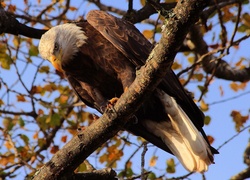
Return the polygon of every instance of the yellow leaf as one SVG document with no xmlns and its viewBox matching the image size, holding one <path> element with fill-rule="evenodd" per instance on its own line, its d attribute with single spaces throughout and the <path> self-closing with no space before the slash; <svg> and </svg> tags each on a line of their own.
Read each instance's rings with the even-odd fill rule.
<svg viewBox="0 0 250 180">
<path fill-rule="evenodd" d="M 8 149 L 12 149 L 13 148 L 13 144 L 8 141 L 5 142 L 5 147 Z"/>
<path fill-rule="evenodd" d="M 239 90 L 244 90 L 247 84 L 245 83 L 247 82 L 240 83 L 232 82 L 230 85 L 231 89 L 236 92 Z"/>
<path fill-rule="evenodd" d="M 146 0 L 140 0 L 141 5 L 144 6 L 146 5 Z"/>
<path fill-rule="evenodd" d="M 108 157 L 107 159 L 107 154 L 103 154 L 103 155 L 99 157 L 99 162 L 101 163 L 105 163 L 103 162 L 107 161 Z"/>
<path fill-rule="evenodd" d="M 175 70 L 182 68 L 182 65 L 174 61 L 174 63 L 172 65 L 172 69 Z"/>
<path fill-rule="evenodd" d="M 153 32 L 152 30 L 145 30 L 141 33 L 148 39 L 151 39 L 152 38 L 154 33 Z"/>
<path fill-rule="evenodd" d="M 14 46 L 17 47 L 19 46 L 20 42 L 20 40 L 18 36 L 14 36 L 13 41 Z"/>
<path fill-rule="evenodd" d="M 157 162 L 158 158 L 157 156 L 152 156 L 149 163 L 149 166 L 154 167 L 156 164 L 156 160 Z"/>
<path fill-rule="evenodd" d="M 200 107 L 202 110 L 203 111 L 207 111 L 209 109 L 208 104 L 205 103 L 203 99 L 202 99 L 200 103 Z"/>
</svg>

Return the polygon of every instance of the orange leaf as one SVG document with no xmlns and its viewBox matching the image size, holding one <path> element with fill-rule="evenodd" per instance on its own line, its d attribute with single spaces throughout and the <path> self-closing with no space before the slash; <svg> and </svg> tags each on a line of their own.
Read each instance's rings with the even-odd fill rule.
<svg viewBox="0 0 250 180">
<path fill-rule="evenodd" d="M 9 163 L 13 164 L 15 159 L 15 155 L 13 154 L 11 154 L 7 156 L 1 155 L 0 158 L 0 164 L 4 166 L 5 166 Z"/>
<path fill-rule="evenodd" d="M 147 39 L 151 39 L 153 36 L 154 35 L 152 30 L 144 30 L 142 33 Z"/>
<path fill-rule="evenodd" d="M 238 132 L 239 132 L 241 127 L 243 127 L 244 123 L 246 123 L 246 122 L 249 118 L 249 117 L 247 114 L 246 116 L 240 115 L 242 114 L 238 111 L 234 110 L 231 112 L 231 117 L 233 117 L 233 121 L 235 122 L 235 127 Z"/>
<path fill-rule="evenodd" d="M 50 151 L 53 155 L 54 154 L 59 150 L 59 147 L 55 145 L 55 146 L 52 147 Z"/>
<path fill-rule="evenodd" d="M 33 135 L 33 139 L 38 139 L 38 131 Z"/>
<path fill-rule="evenodd" d="M 157 156 L 152 156 L 149 163 L 149 166 L 154 167 L 156 164 L 156 160 L 157 162 L 158 158 Z"/>
<path fill-rule="evenodd" d="M 26 100 L 24 96 L 22 95 L 17 95 L 17 101 L 21 102 L 25 102 Z"/>
<path fill-rule="evenodd" d="M 231 89 L 235 91 L 236 92 L 239 90 L 244 90 L 247 84 L 246 82 L 240 83 L 232 82 L 230 85 Z"/>
<path fill-rule="evenodd" d="M 61 141 L 65 143 L 67 140 L 67 136 L 62 136 L 61 139 Z"/>
<path fill-rule="evenodd" d="M 74 11 L 78 9 L 77 8 L 72 6 L 70 7 L 69 8 L 70 11 Z"/>
<path fill-rule="evenodd" d="M 30 161 L 31 163 L 32 165 L 36 159 L 36 156 L 32 156 Z"/>
<path fill-rule="evenodd" d="M 126 167 L 129 168 L 131 168 L 132 164 L 132 162 L 130 161 L 126 163 Z"/>
<path fill-rule="evenodd" d="M 5 142 L 5 147 L 8 149 L 12 149 L 13 148 L 13 144 L 8 141 Z"/>
<path fill-rule="evenodd" d="M 214 142 L 214 138 L 212 136 L 208 135 L 207 134 L 207 138 L 210 144 L 212 144 Z"/>
</svg>

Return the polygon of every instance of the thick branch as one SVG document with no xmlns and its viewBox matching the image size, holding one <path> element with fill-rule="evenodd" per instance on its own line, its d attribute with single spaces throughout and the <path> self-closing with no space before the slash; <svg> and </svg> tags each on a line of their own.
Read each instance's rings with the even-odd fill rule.
<svg viewBox="0 0 250 180">
<path fill-rule="evenodd" d="M 112 137 L 127 123 L 129 119 L 138 109 L 142 103 L 145 96 L 149 96 L 150 94 L 160 82 L 161 78 L 165 76 L 166 72 L 170 70 L 172 62 L 184 39 L 188 31 L 190 26 L 196 22 L 200 13 L 208 1 L 190 0 L 186 1 L 179 1 L 171 16 L 168 20 L 161 39 L 160 41 L 153 50 L 146 65 L 139 70 L 138 75 L 135 80 L 124 94 L 119 99 L 113 108 L 107 110 L 100 119 L 96 121 L 76 136 L 59 151 L 55 154 L 51 160 L 44 166 L 40 170 L 33 179 L 57 179 L 63 177 L 67 177 L 71 176 L 73 171 L 78 167 L 80 163 L 105 142 Z"/>
<path fill-rule="evenodd" d="M 23 24 L 19 23 L 19 21 L 15 19 L 16 18 L 12 15 L 8 13 L 0 6 L 0 34 L 5 33 L 7 33 L 15 35 L 22 35 L 27 37 L 40 39 L 41 35 L 47 31 L 45 30 L 38 29 L 30 27 L 29 27 Z"/>
<path fill-rule="evenodd" d="M 116 172 L 110 168 L 105 168 L 107 169 L 96 170 L 89 172 L 80 173 L 74 174 L 75 175 L 71 176 L 71 180 L 84 180 L 82 179 L 91 180 L 117 180 L 116 176 Z"/>
<path fill-rule="evenodd" d="M 191 49 L 195 51 L 200 57 L 204 55 L 204 57 L 201 62 L 203 67 L 204 71 L 208 73 L 214 73 L 215 77 L 220 78 L 227 80 L 238 81 L 242 82 L 250 80 L 250 68 L 238 69 L 231 67 L 226 61 L 217 58 L 211 54 L 209 55 L 205 55 L 209 53 L 207 44 L 206 43 L 203 38 L 202 34 L 198 26 L 194 26 L 190 32 L 190 40 L 192 44 L 191 46 L 190 44 Z M 219 63 L 218 65 L 218 61 L 220 61 Z"/>
</svg>

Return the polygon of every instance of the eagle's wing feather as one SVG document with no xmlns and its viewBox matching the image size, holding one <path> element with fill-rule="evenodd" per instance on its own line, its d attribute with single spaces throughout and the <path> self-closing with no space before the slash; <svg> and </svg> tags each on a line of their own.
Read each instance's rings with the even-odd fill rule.
<svg viewBox="0 0 250 180">
<path fill-rule="evenodd" d="M 126 21 L 116 18 L 102 11 L 90 11 L 87 17 L 87 21 L 103 35 L 107 39 L 128 58 L 136 67 L 144 65 L 152 48 L 152 46 L 148 40 L 130 23 Z M 192 121 L 195 125 L 197 129 L 202 130 L 204 123 L 204 115 L 196 105 L 193 101 L 191 97 L 187 95 L 183 87 L 180 83 L 177 77 L 172 70 L 167 72 L 166 78 L 163 79 L 160 86 L 166 93 L 175 98 L 177 102 L 187 114 Z"/>
</svg>

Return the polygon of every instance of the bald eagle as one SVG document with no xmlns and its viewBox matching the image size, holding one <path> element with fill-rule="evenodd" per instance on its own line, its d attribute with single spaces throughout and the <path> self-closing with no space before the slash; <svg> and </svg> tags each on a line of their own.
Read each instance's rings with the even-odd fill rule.
<svg viewBox="0 0 250 180">
<path fill-rule="evenodd" d="M 95 10 L 89 12 L 85 21 L 64 24 L 56 26 L 47 31 L 41 38 L 39 45 L 39 51 L 42 57 L 50 61 L 57 70 L 63 73 L 80 99 L 87 105 L 103 113 L 110 99 L 115 97 L 119 97 L 134 80 L 136 76 L 136 68 L 144 65 L 153 47 L 151 43 L 135 28 L 133 24 L 115 17 L 105 12 Z M 202 128 L 204 124 L 204 115 L 185 91 L 174 72 L 171 69 L 167 74 L 158 87 L 151 96 L 146 99 L 142 106 L 135 114 L 138 123 L 129 123 L 125 128 L 130 132 L 147 140 L 162 149 L 175 155 L 186 169 L 193 172 L 205 172 L 210 164 L 214 163 L 213 155 L 219 152 L 209 145 L 209 142 Z"/>
</svg>

